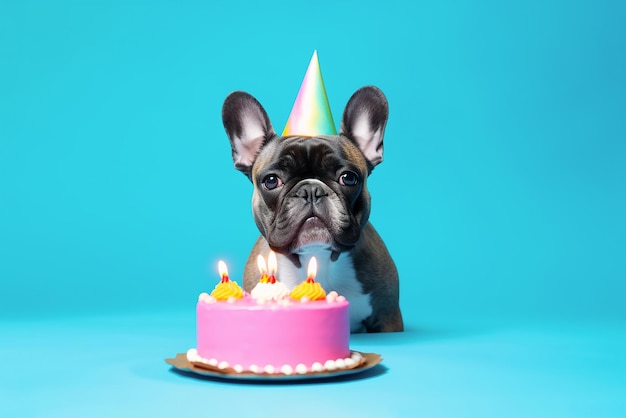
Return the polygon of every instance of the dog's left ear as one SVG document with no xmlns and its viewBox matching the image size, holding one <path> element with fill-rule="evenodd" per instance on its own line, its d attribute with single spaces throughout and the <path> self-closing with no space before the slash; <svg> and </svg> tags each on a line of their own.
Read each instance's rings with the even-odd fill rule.
<svg viewBox="0 0 626 418">
<path fill-rule="evenodd" d="M 368 162 L 370 171 L 383 160 L 383 138 L 388 116 L 388 103 L 382 91 L 376 87 L 372 86 L 366 86 L 356 91 L 349 100 L 344 111 L 340 130 L 340 134 L 350 138 L 360 149 Z"/>
<path fill-rule="evenodd" d="M 237 91 L 230 94 L 225 100 L 222 110 L 223 123 L 231 145 L 232 156 L 235 168 L 242 172 L 249 178 L 251 177 L 251 170 L 256 157 L 264 145 L 276 136 L 266 112 L 260 103 L 250 94 L 241 91 Z"/>
</svg>

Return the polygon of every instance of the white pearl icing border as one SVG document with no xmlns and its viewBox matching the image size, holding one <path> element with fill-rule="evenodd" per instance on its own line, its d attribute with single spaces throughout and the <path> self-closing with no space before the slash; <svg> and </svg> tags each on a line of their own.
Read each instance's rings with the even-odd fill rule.
<svg viewBox="0 0 626 418">
<path fill-rule="evenodd" d="M 225 371 L 230 368 L 236 373 L 251 372 L 255 374 L 265 373 L 269 375 L 278 374 L 291 375 L 295 374 L 300 375 L 304 375 L 309 373 L 330 372 L 337 370 L 348 369 L 353 368 L 361 364 L 364 360 L 363 356 L 358 352 L 352 351 L 350 357 L 333 360 L 328 360 L 323 364 L 319 362 L 315 362 L 309 367 L 301 363 L 294 367 L 286 364 L 278 368 L 272 365 L 266 365 L 262 367 L 255 365 L 251 365 L 248 370 L 244 369 L 241 365 L 236 364 L 231 367 L 228 362 L 218 360 L 213 358 L 207 359 L 200 356 L 195 348 L 190 348 L 186 354 L 187 360 L 192 363 L 200 363 L 215 367 L 220 370 Z"/>
</svg>

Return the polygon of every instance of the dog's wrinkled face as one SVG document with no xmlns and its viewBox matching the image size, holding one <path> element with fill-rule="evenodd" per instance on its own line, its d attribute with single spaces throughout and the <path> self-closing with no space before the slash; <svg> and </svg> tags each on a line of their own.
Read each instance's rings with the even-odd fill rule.
<svg viewBox="0 0 626 418">
<path fill-rule="evenodd" d="M 366 185 L 368 170 L 367 162 L 358 147 L 345 136 L 321 136 L 317 137 L 289 137 L 271 141 L 260 152 L 252 169 L 251 178 L 254 184 L 253 208 L 256 224 L 272 248 L 281 253 L 290 254 L 302 253 L 307 246 L 324 246 L 337 255 L 342 251 L 351 249 L 359 239 L 361 230 L 368 220 L 370 208 L 370 200 Z"/>
</svg>

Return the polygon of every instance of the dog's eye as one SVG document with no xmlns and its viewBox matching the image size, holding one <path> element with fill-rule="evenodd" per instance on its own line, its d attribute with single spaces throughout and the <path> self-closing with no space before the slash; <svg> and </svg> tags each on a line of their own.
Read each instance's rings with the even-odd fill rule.
<svg viewBox="0 0 626 418">
<path fill-rule="evenodd" d="M 359 178 L 356 173 L 349 171 L 345 171 L 347 172 L 342 173 L 339 179 L 339 183 L 342 185 L 347 186 L 353 186 L 359 183 Z"/>
<path fill-rule="evenodd" d="M 263 186 L 268 190 L 272 190 L 275 189 L 283 184 L 280 178 L 274 174 L 270 174 L 265 177 L 262 181 Z"/>
</svg>

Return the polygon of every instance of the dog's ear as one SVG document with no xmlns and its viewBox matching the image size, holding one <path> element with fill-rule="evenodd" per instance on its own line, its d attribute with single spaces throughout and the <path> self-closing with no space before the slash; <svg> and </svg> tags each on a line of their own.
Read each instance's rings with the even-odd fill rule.
<svg viewBox="0 0 626 418">
<path fill-rule="evenodd" d="M 341 125 L 340 134 L 350 138 L 360 148 L 369 164 L 370 171 L 383 160 L 383 140 L 384 132 L 388 117 L 388 103 L 382 91 L 376 87 L 372 86 L 366 86 L 356 91 L 349 100 L 344 111 Z"/>
<path fill-rule="evenodd" d="M 230 94 L 225 100 L 222 110 L 222 118 L 225 129 L 231 144 L 232 156 L 235 168 L 241 171 L 250 178 L 252 166 L 259 152 L 268 141 L 276 136 L 266 112 L 259 102 L 247 92 L 237 91 Z"/>
</svg>

